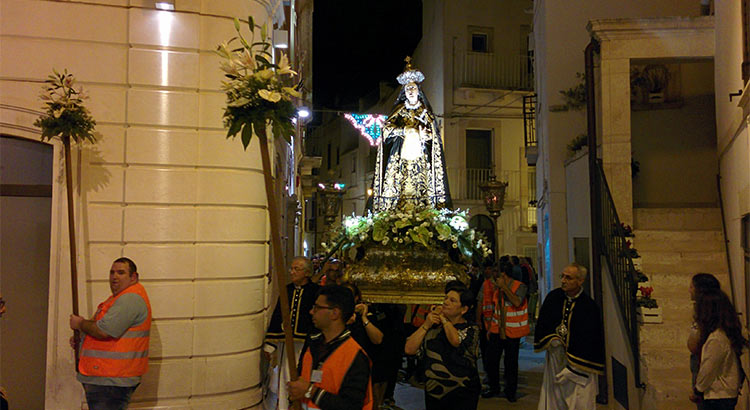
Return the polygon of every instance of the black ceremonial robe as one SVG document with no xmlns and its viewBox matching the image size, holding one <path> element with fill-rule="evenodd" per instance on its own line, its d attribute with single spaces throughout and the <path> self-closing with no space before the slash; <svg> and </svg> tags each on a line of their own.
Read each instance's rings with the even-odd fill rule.
<svg viewBox="0 0 750 410">
<path fill-rule="evenodd" d="M 548 349 L 550 342 L 556 339 L 561 341 L 565 348 L 568 361 L 573 368 L 597 374 L 604 374 L 605 355 L 602 324 L 598 306 L 588 295 L 582 293 L 572 301 L 569 315 L 564 324 L 568 332 L 560 332 L 560 325 L 563 321 L 566 300 L 567 296 L 562 289 L 558 288 L 549 293 L 542 304 L 535 330 L 534 348 L 537 352 Z"/>
</svg>

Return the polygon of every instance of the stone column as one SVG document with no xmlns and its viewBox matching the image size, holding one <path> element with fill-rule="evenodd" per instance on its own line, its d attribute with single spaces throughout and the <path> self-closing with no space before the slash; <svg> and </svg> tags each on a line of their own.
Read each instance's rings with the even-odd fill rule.
<svg viewBox="0 0 750 410">
<path fill-rule="evenodd" d="M 232 17 L 253 15 L 260 24 L 267 18 L 265 9 L 257 3 L 241 0 L 176 2 L 176 12 L 155 10 L 153 1 L 89 1 L 85 3 L 3 0 L 0 16 L 3 61 L 0 67 L 0 100 L 38 111 L 40 83 L 54 68 L 73 71 L 92 98 L 88 102 L 102 136 L 98 145 L 85 147 L 78 153 L 76 185 L 81 315 L 90 316 L 109 294 L 108 271 L 112 260 L 125 255 L 137 262 L 141 281 L 150 295 L 154 320 L 151 334 L 150 367 L 135 395 L 131 408 L 255 408 L 261 401 L 259 361 L 265 327 L 264 314 L 267 304 L 268 239 L 265 195 L 257 139 L 245 153 L 238 141 L 226 141 L 221 119 L 224 97 L 220 89 L 219 59 L 211 53 L 218 43 L 234 36 Z M 72 350 L 68 347 L 70 299 L 63 179 L 55 179 L 47 366 L 46 408 L 81 408 L 84 400 L 81 387 L 74 379 Z M 22 114 L 9 120 L 29 127 L 35 116 Z M 62 160 L 55 156 L 56 176 Z"/>
</svg>

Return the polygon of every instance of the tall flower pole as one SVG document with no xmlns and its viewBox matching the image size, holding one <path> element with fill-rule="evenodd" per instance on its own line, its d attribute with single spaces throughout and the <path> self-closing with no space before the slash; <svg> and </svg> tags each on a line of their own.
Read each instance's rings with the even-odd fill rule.
<svg viewBox="0 0 750 410">
<path fill-rule="evenodd" d="M 62 74 L 53 69 L 54 74 L 49 76 L 45 83 L 41 99 L 45 101 L 46 111 L 33 124 L 42 129 L 41 140 L 45 141 L 56 137 L 60 138 L 63 144 L 64 151 L 68 222 L 71 275 L 72 304 L 73 314 L 79 315 L 78 291 L 77 258 L 74 211 L 71 148 L 71 140 L 77 144 L 86 141 L 96 143 L 94 128 L 96 124 L 89 111 L 83 105 L 83 100 L 87 98 L 82 91 L 74 88 L 75 80 L 74 76 L 65 70 Z M 76 372 L 78 368 L 79 348 L 79 331 L 74 330 Z"/>
<path fill-rule="evenodd" d="M 273 260 L 273 269 L 276 273 L 282 317 L 288 370 L 291 380 L 297 380 L 294 346 L 285 276 L 286 271 L 282 255 L 278 223 L 280 219 L 272 182 L 272 169 L 268 147 L 267 125 L 272 125 L 274 138 L 283 137 L 288 140 L 293 133 L 292 121 L 296 114 L 296 108 L 290 99 L 301 96 L 294 87 L 284 85 L 296 74 L 289 66 L 288 59 L 283 53 L 278 64 L 272 63 L 271 45 L 267 40 L 267 28 L 265 24 L 261 28 L 261 41 L 253 42 L 255 27 L 253 17 L 247 17 L 251 35 L 249 43 L 240 32 L 240 22 L 236 18 L 234 24 L 238 35 L 227 43 L 218 46 L 217 52 L 223 59 L 221 66 L 226 78 L 222 83 L 222 89 L 227 93 L 227 104 L 223 116 L 225 125 L 228 129 L 227 139 L 239 134 L 245 151 L 249 145 L 254 131 L 259 140 L 271 230 L 271 244 Z M 240 43 L 238 48 L 230 49 L 228 45 L 236 40 Z M 300 408 L 298 400 L 293 406 Z"/>
</svg>

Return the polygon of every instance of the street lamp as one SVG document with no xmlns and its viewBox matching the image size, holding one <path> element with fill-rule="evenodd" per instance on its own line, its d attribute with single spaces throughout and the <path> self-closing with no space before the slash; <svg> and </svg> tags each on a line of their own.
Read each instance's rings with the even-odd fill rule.
<svg viewBox="0 0 750 410">
<path fill-rule="evenodd" d="M 485 206 L 490 216 L 493 218 L 495 227 L 495 238 L 492 239 L 495 244 L 495 253 L 496 261 L 499 261 L 497 238 L 498 231 L 497 224 L 497 218 L 500 216 L 503 209 L 508 182 L 497 181 L 494 173 L 490 175 L 488 182 L 478 185 L 484 195 Z"/>
<path fill-rule="evenodd" d="M 344 184 L 334 183 L 322 184 L 324 183 L 318 183 L 318 188 L 324 213 L 324 219 L 326 226 L 330 229 L 338 216 L 339 216 L 342 199 L 346 190 Z"/>
</svg>

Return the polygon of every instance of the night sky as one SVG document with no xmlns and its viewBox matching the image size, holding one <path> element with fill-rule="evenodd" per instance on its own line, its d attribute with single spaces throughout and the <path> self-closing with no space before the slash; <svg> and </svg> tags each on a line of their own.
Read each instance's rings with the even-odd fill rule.
<svg viewBox="0 0 750 410">
<path fill-rule="evenodd" d="M 404 68 L 404 56 L 412 54 L 421 37 L 422 25 L 421 14 L 422 0 L 316 0 L 314 4 L 313 31 L 313 94 L 315 110 L 350 110 L 356 107 L 359 98 L 371 92 L 378 87 L 379 81 L 384 80 L 395 82 L 395 78 Z"/>
</svg>

